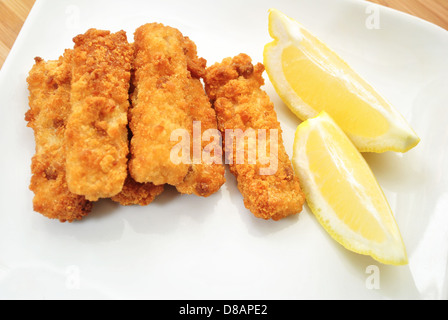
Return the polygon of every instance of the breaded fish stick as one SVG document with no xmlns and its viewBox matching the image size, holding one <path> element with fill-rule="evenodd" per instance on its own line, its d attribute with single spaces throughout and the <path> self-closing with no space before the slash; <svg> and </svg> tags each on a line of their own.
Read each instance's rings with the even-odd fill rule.
<svg viewBox="0 0 448 320">
<path fill-rule="evenodd" d="M 217 131 L 217 121 L 215 112 L 204 89 L 200 79 L 205 73 L 206 60 L 197 57 L 197 52 L 196 45 L 186 36 L 184 43 L 185 52 L 187 56 L 187 60 L 188 68 L 193 78 L 186 82 L 185 95 L 188 106 L 188 113 L 194 123 L 193 132 L 191 139 L 191 155 L 192 163 L 189 171 L 182 182 L 176 187 L 179 192 L 186 194 L 194 194 L 200 196 L 206 197 L 218 191 L 225 182 L 225 168 L 222 163 L 221 140 L 215 136 L 207 138 L 205 135 L 213 130 Z M 210 158 L 205 159 L 202 151 L 209 151 Z M 211 146 L 214 151 L 204 149 Z M 211 154 L 214 152 L 220 153 L 218 154 Z M 194 158 L 199 155 L 198 159 Z"/>
<path fill-rule="evenodd" d="M 32 159 L 31 169 L 32 173 L 30 188 L 34 193 L 33 204 L 34 210 L 51 219 L 59 219 L 61 222 L 79 220 L 91 211 L 92 203 L 82 196 L 71 193 L 67 187 L 65 165 L 66 160 L 64 144 L 65 128 L 68 116 L 71 110 L 70 103 L 70 88 L 71 70 L 70 59 L 71 51 L 67 50 L 64 56 L 60 56 L 60 60 L 44 62 L 41 58 L 35 58 L 35 64 L 30 71 L 27 79 L 29 92 L 29 109 L 26 114 L 25 119 L 34 131 L 36 146 L 36 152 Z"/>
<path fill-rule="evenodd" d="M 131 142 L 131 158 L 129 164 L 130 175 L 139 183 L 150 182 L 156 185 L 168 184 L 177 185 L 182 182 L 188 172 L 190 165 L 184 162 L 176 163 L 171 160 L 171 150 L 179 141 L 171 141 L 171 135 L 174 130 L 182 129 L 191 132 L 191 120 L 188 114 L 188 107 L 185 97 L 185 89 L 192 76 L 187 68 L 187 58 L 184 52 L 183 35 L 176 29 L 156 23 L 150 23 L 137 28 L 134 35 L 135 58 L 134 63 L 134 83 L 135 89 L 131 97 L 132 102 L 131 117 L 129 125 L 133 135 Z"/>
<path fill-rule="evenodd" d="M 262 77 L 264 66 L 260 63 L 253 67 L 250 57 L 243 53 L 233 58 L 228 58 L 208 68 L 204 79 L 206 91 L 213 102 L 218 121 L 218 126 L 224 137 L 225 152 L 232 160 L 229 166 L 232 173 L 236 176 L 238 187 L 244 199 L 244 205 L 258 218 L 278 220 L 292 214 L 300 213 L 305 199 L 298 180 L 294 173 L 291 162 L 283 146 L 281 130 L 273 104 L 266 93 L 259 88 L 265 83 Z M 255 136 L 257 141 L 245 141 L 243 146 L 227 139 L 226 135 L 239 129 L 246 133 L 251 129 L 260 132 L 266 132 L 265 147 L 267 154 L 276 151 L 269 160 L 277 165 L 271 170 L 266 170 L 272 163 L 266 164 L 266 157 L 261 155 L 263 151 L 260 147 L 262 140 L 259 135 Z M 241 150 L 245 153 L 244 161 L 238 162 L 238 154 Z M 250 162 L 249 152 L 254 152 L 256 147 L 256 157 Z"/>
<path fill-rule="evenodd" d="M 129 151 L 127 132 L 127 113 L 129 105 L 128 95 L 133 48 L 128 42 L 124 31 L 113 33 L 106 31 L 91 29 L 84 34 L 74 37 L 75 46 L 73 52 L 71 100 L 72 110 L 68 120 L 66 133 L 67 153 L 67 180 L 69 189 L 74 193 L 81 195 L 92 201 L 102 198 L 112 197 L 121 191 L 127 175 L 127 156 Z"/>
</svg>

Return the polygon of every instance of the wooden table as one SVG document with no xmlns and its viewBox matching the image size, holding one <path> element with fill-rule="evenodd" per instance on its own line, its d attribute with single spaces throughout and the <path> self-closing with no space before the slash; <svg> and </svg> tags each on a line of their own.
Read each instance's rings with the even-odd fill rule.
<svg viewBox="0 0 448 320">
<path fill-rule="evenodd" d="M 0 69 L 3 64 L 25 20 L 35 1 L 36 0 L 0 0 Z M 448 0 L 367 0 L 369 1 L 393 8 L 419 17 L 442 27 L 448 30 Z"/>
</svg>

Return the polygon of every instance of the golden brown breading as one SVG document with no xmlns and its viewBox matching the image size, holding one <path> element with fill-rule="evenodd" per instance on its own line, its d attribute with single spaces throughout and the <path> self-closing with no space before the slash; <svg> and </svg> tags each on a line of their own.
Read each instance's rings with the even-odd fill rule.
<svg viewBox="0 0 448 320">
<path fill-rule="evenodd" d="M 32 173 L 30 188 L 34 193 L 33 204 L 34 210 L 51 219 L 59 219 L 61 222 L 79 220 L 91 211 L 92 203 L 86 200 L 84 196 L 77 195 L 70 192 L 67 186 L 65 168 L 65 155 L 64 138 L 67 119 L 71 109 L 70 104 L 70 95 L 71 65 L 69 61 L 72 51 L 68 50 L 58 60 L 45 62 L 40 58 L 35 58 L 35 63 L 30 71 L 27 79 L 29 92 L 29 104 L 30 108 L 25 115 L 25 119 L 34 131 L 36 146 L 36 152 L 32 159 L 31 169 Z"/>
<path fill-rule="evenodd" d="M 137 182 L 132 178 L 128 171 L 128 174 L 121 192 L 111 198 L 114 201 L 126 206 L 131 205 L 136 205 L 145 206 L 149 204 L 159 195 L 164 191 L 164 185 L 160 185 L 158 186 L 151 183 L 141 183 Z M 128 130 L 129 138 L 129 142 L 132 138 L 132 134 L 130 130 Z M 132 92 L 130 90 L 130 95 Z M 130 154 L 127 156 L 130 157 Z"/>
<path fill-rule="evenodd" d="M 196 45 L 189 37 L 185 36 L 183 40 L 183 50 L 186 56 L 187 60 L 187 66 L 188 70 L 193 78 L 200 79 L 205 75 L 205 71 L 207 62 L 204 58 L 198 57 L 197 53 L 197 49 Z"/>
<path fill-rule="evenodd" d="M 91 29 L 84 34 L 74 37 L 75 46 L 73 52 L 71 97 L 72 111 L 68 120 L 66 133 L 67 155 L 67 180 L 69 188 L 73 193 L 85 195 L 87 199 L 92 200 L 114 196 L 122 190 L 124 182 L 127 176 L 127 156 L 128 152 L 127 127 L 128 95 L 133 48 L 128 42 L 124 31 L 113 33 L 106 31 Z"/>
<path fill-rule="evenodd" d="M 220 164 L 204 164 L 174 163 L 171 158 L 171 150 L 179 141 L 171 141 L 171 134 L 178 129 L 184 129 L 192 141 L 193 121 L 201 121 L 202 129 L 201 133 L 210 128 L 217 128 L 216 117 L 199 78 L 204 75 L 206 60 L 197 56 L 196 46 L 188 37 L 184 37 L 179 30 L 156 23 L 150 23 L 142 26 L 135 31 L 135 56 L 134 67 L 135 73 L 134 84 L 135 90 L 132 96 L 132 104 L 130 126 L 133 136 L 131 140 L 131 159 L 129 164 L 131 176 L 138 182 L 151 182 L 158 185 L 167 183 L 176 186 L 179 192 L 204 196 L 208 196 L 218 190 L 224 182 L 224 167 Z M 208 144 L 201 141 L 202 148 Z"/>
<path fill-rule="evenodd" d="M 129 174 L 126 179 L 125 183 L 121 192 L 111 198 L 114 201 L 126 206 L 131 205 L 136 205 L 145 206 L 151 203 L 156 197 L 162 193 L 164 189 L 164 185 L 157 186 L 151 183 L 139 183 L 134 180 Z"/>
<path fill-rule="evenodd" d="M 138 182 L 151 182 L 157 185 L 166 184 L 176 185 L 182 182 L 190 167 L 187 163 L 175 163 L 170 159 L 171 149 L 179 142 L 170 140 L 173 131 L 179 129 L 190 130 L 191 124 L 184 89 L 186 85 L 185 81 L 191 80 L 191 75 L 187 68 L 187 58 L 185 54 L 183 45 L 184 37 L 178 30 L 158 23 L 148 23 L 136 29 L 134 36 L 135 57 L 134 62 L 134 91 L 131 97 L 132 103 L 130 126 L 133 136 L 131 142 L 131 158 L 129 164 L 129 169 L 132 177 Z"/>
<path fill-rule="evenodd" d="M 224 137 L 225 152 L 233 158 L 233 163 L 229 164 L 231 172 L 236 176 L 239 189 L 243 196 L 245 206 L 258 218 L 278 220 L 289 215 L 299 213 L 302 209 L 304 198 L 298 179 L 294 173 L 291 162 L 284 148 L 282 138 L 282 131 L 273 104 L 266 93 L 260 88 L 264 83 L 262 76 L 265 67 L 260 63 L 254 66 L 251 62 L 251 58 L 243 53 L 233 58 L 227 58 L 207 69 L 204 80 L 206 90 L 214 105 L 218 120 L 218 126 Z M 269 129 L 276 129 L 277 135 L 278 161 L 276 170 L 266 175 L 260 173 L 260 169 L 269 167 L 260 154 L 260 149 L 256 154 L 256 161 L 252 164 L 248 161 L 249 141 L 245 140 L 244 151 L 245 157 L 243 163 L 237 163 L 237 152 L 241 150 L 241 146 L 237 146 L 234 139 L 231 145 L 225 143 L 225 138 L 226 129 L 233 130 L 240 129 L 246 132 L 250 128 L 255 130 L 267 129 L 266 142 L 268 153 L 276 147 L 270 144 Z M 256 135 L 257 143 L 261 142 Z"/>
<path fill-rule="evenodd" d="M 202 58 L 198 58 L 196 46 L 189 38 L 185 38 L 184 42 L 186 55 L 189 61 L 188 66 L 193 78 L 185 82 L 184 94 L 188 105 L 188 114 L 191 118 L 192 123 L 200 124 L 200 129 L 197 134 L 192 136 L 190 142 L 191 159 L 194 160 L 193 155 L 194 150 L 193 139 L 197 139 L 198 150 L 201 156 L 203 149 L 211 144 L 216 143 L 219 148 L 212 148 L 216 151 L 221 151 L 221 141 L 207 140 L 203 135 L 207 130 L 212 129 L 217 130 L 217 121 L 215 112 L 206 94 L 202 84 L 199 78 L 205 74 L 206 61 Z M 189 171 L 181 184 L 175 186 L 179 192 L 186 194 L 194 194 L 200 196 L 206 197 L 218 191 L 225 182 L 225 168 L 222 162 L 222 153 L 220 152 L 217 156 L 220 162 L 212 162 L 202 157 L 198 160 L 202 163 L 192 163 Z"/>
</svg>

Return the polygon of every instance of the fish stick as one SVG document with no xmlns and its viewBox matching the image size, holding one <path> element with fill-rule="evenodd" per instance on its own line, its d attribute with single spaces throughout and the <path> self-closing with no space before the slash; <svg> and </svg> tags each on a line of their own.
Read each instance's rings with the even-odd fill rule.
<svg viewBox="0 0 448 320">
<path fill-rule="evenodd" d="M 189 163 L 171 161 L 171 150 L 179 141 L 171 141 L 171 134 L 176 130 L 184 130 L 191 135 L 191 120 L 188 114 L 188 107 L 185 97 L 185 87 L 191 78 L 183 45 L 184 37 L 177 29 L 157 23 L 148 23 L 137 28 L 134 34 L 135 57 L 134 62 L 134 85 L 135 89 L 131 97 L 132 104 L 131 115 L 129 126 L 133 135 L 131 142 L 131 158 L 129 162 L 129 171 L 134 180 L 141 183 L 150 182 L 156 185 L 168 184 L 177 185 L 182 182 L 190 167 Z"/>
<path fill-rule="evenodd" d="M 220 136 L 206 137 L 207 132 L 213 133 L 213 130 L 217 131 L 217 123 L 216 114 L 206 94 L 199 77 L 204 77 L 206 63 L 205 59 L 197 57 L 197 52 L 196 45 L 187 37 L 185 37 L 184 46 L 187 59 L 188 68 L 193 78 L 186 82 L 185 96 L 188 106 L 188 113 L 194 123 L 193 134 L 190 147 L 192 163 L 190 169 L 182 182 L 175 187 L 178 191 L 185 194 L 194 194 L 205 198 L 218 191 L 225 182 L 225 168 L 222 162 L 221 142 Z M 204 157 L 209 155 L 209 159 Z M 207 152 L 206 156 L 202 153 Z M 209 147 L 214 150 L 208 150 Z"/>
<path fill-rule="evenodd" d="M 228 58 L 208 68 L 204 78 L 205 88 L 214 106 L 218 121 L 218 126 L 224 137 L 224 148 L 231 173 L 235 175 L 239 189 L 243 197 L 245 206 L 257 217 L 264 219 L 279 220 L 287 216 L 301 212 L 305 198 L 300 186 L 298 179 L 294 173 L 291 162 L 284 148 L 282 138 L 282 131 L 273 104 L 266 93 L 260 88 L 264 83 L 262 75 L 265 67 L 260 63 L 253 65 L 249 56 L 245 54 L 241 54 L 233 58 Z M 236 143 L 236 139 L 229 139 L 229 135 L 239 129 L 246 133 L 251 129 L 258 132 L 265 132 L 265 137 L 259 135 L 251 136 L 244 140 L 244 144 Z M 272 157 L 265 156 L 260 148 L 265 143 L 265 153 L 274 153 Z M 240 151 L 244 151 L 244 161 L 237 161 Z M 271 168 L 272 162 L 277 165 Z M 250 152 L 255 155 L 251 159 Z"/>
<path fill-rule="evenodd" d="M 66 133 L 67 155 L 67 183 L 71 192 L 84 196 L 89 200 L 112 197 L 122 190 L 127 174 L 127 157 L 129 150 L 127 132 L 127 114 L 129 106 L 128 95 L 133 48 L 128 42 L 124 31 L 113 33 L 101 30 L 90 29 L 84 34 L 78 35 L 73 39 L 75 43 L 73 51 L 71 99 L 72 109 L 68 119 Z"/>
<path fill-rule="evenodd" d="M 121 192 L 111 198 L 111 200 L 125 206 L 136 205 L 144 206 L 148 205 L 155 200 L 156 197 L 161 194 L 164 190 L 164 185 L 155 185 L 151 183 L 140 183 L 135 181 L 128 171 L 128 174 Z M 132 133 L 128 130 L 129 142 L 132 137 Z M 129 153 L 128 157 L 131 155 Z M 132 94 L 132 91 L 129 92 Z"/>
<path fill-rule="evenodd" d="M 33 204 L 34 210 L 51 219 L 59 219 L 61 222 L 79 220 L 90 213 L 92 208 L 92 203 L 82 196 L 70 192 L 67 185 L 65 165 L 66 161 L 65 152 L 65 128 L 71 109 L 70 101 L 71 77 L 70 50 L 66 50 L 65 54 L 55 61 L 46 62 L 40 58 L 35 58 L 35 63 L 29 73 L 27 80 L 29 92 L 29 108 L 24 118 L 28 122 L 27 126 L 33 129 L 36 143 L 35 154 L 32 159 L 31 169 L 32 173 L 30 188 L 34 193 Z"/>
</svg>

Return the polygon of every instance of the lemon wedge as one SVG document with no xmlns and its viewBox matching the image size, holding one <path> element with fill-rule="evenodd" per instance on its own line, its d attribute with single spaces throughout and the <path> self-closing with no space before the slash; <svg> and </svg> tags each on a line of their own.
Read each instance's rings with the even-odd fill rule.
<svg viewBox="0 0 448 320">
<path fill-rule="evenodd" d="M 347 249 L 362 254 L 371 256 L 378 261 L 385 264 L 400 265 L 407 264 L 407 256 L 404 244 L 393 214 L 386 198 L 371 170 L 361 154 L 347 136 L 330 116 L 326 112 L 322 112 L 317 116 L 302 122 L 298 127 L 295 134 L 292 162 L 300 181 L 307 200 L 307 204 L 319 222 L 330 235 Z"/>
<path fill-rule="evenodd" d="M 276 9 L 269 9 L 269 32 L 274 41 L 266 45 L 264 49 L 264 62 L 267 73 L 276 91 L 285 103 L 299 119 L 304 120 L 314 117 L 321 111 L 326 111 L 344 131 L 361 152 L 383 152 L 388 151 L 405 152 L 419 144 L 419 138 L 400 113 L 381 96 L 338 55 L 296 21 L 288 17 Z"/>
</svg>

